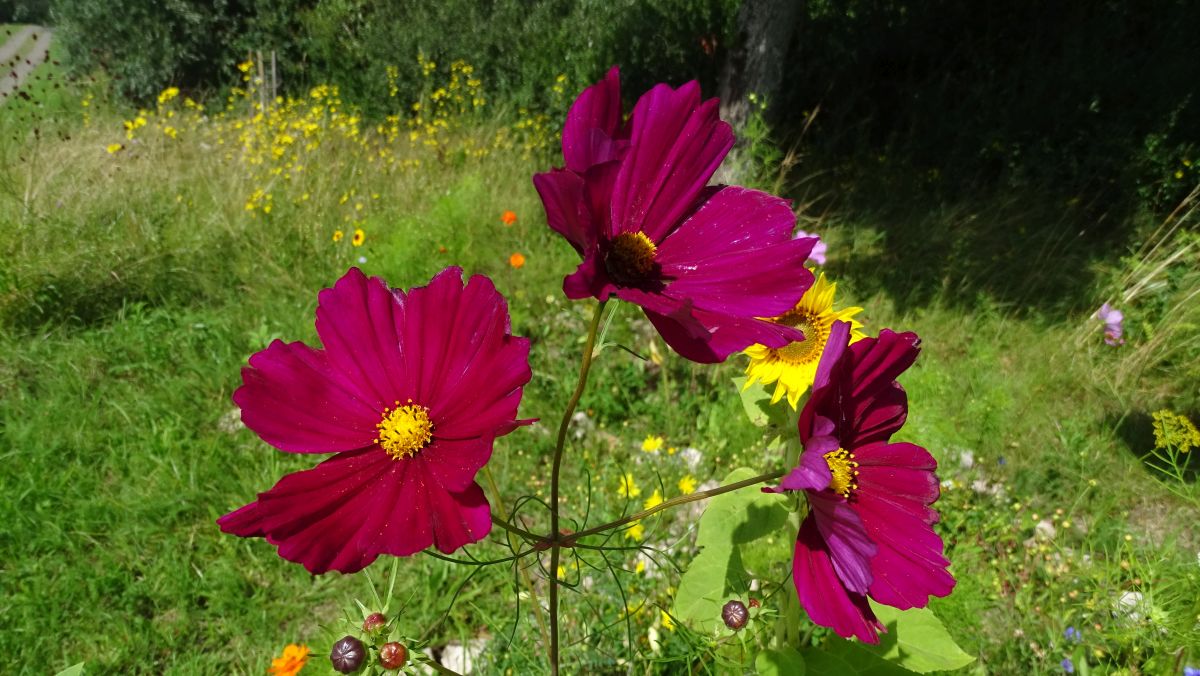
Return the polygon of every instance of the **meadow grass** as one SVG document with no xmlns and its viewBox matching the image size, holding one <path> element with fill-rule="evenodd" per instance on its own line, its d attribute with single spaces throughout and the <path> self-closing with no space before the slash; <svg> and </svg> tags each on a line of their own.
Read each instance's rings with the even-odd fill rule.
<svg viewBox="0 0 1200 676">
<path fill-rule="evenodd" d="M 529 176 L 552 162 L 549 149 L 497 145 L 505 121 L 477 114 L 439 136 L 439 144 L 397 144 L 392 164 L 368 159 L 359 136 L 329 133 L 289 180 L 267 171 L 294 156 L 257 166 L 215 144 L 203 122 L 167 137 L 154 110 L 148 133 L 128 139 L 117 112 L 97 101 L 82 110 L 76 97 L 4 141 L 0 224 L 0 517 L 0 573 L 6 629 L 0 636 L 5 673 L 43 673 L 85 660 L 97 673 L 261 673 L 286 642 L 308 642 L 319 657 L 345 632 L 348 598 L 368 601 L 391 565 L 383 560 L 363 576 L 311 576 L 263 542 L 220 535 L 213 521 L 312 460 L 275 452 L 240 425 L 230 397 L 247 357 L 276 338 L 314 342 L 315 294 L 355 264 L 397 286 L 419 285 L 448 264 L 491 276 L 510 302 L 514 333 L 531 337 L 533 375 L 520 412 L 542 422 L 499 440 L 490 468 L 509 511 L 522 494 L 545 499 L 553 428 L 574 381 L 589 306 L 564 300 L 560 280 L 576 264 L 573 250 L 548 230 Z M 1086 312 L 1022 310 L 980 285 L 949 285 L 909 297 L 879 271 L 896 260 L 882 223 L 863 216 L 834 214 L 822 221 L 843 303 L 864 305 L 868 331 L 888 327 L 919 332 L 925 351 L 904 379 L 913 411 L 902 437 L 928 447 L 942 465 L 941 526 L 959 588 L 933 605 L 961 646 L 980 658 L 966 673 L 1053 673 L 1066 655 L 1111 673 L 1163 673 L 1199 661 L 1200 580 L 1194 484 L 1168 488 L 1142 460 L 1154 439 L 1123 432 L 1122 421 L 1154 404 L 1115 395 L 1109 375 L 1123 355 L 1102 345 L 1098 329 L 1080 345 Z M 763 461 L 761 433 L 744 421 L 733 379 L 743 367 L 738 357 L 719 367 L 696 367 L 673 355 L 633 307 L 617 307 L 565 462 L 565 517 L 576 528 L 635 512 L 656 488 L 669 497 L 686 474 L 702 482 Z M 661 549 L 639 573 L 637 542 L 619 533 L 609 543 L 627 550 L 575 551 L 565 564 L 565 663 L 592 673 L 679 673 L 712 669 L 702 638 L 663 626 L 660 613 L 693 553 L 695 511 L 647 521 L 644 544 Z M 488 637 L 487 673 L 542 673 L 544 655 L 529 589 L 513 568 L 456 566 L 425 555 L 402 561 L 396 595 L 406 632 L 434 644 Z M 530 529 L 547 529 L 545 511 L 524 499 L 520 516 Z M 956 210 L 929 211 L 925 216 L 940 233 L 961 222 Z M 482 560 L 505 555 L 501 533 L 471 551 Z M 549 557 L 525 570 L 543 598 Z M 654 455 L 639 448 L 646 435 L 662 435 L 667 444 Z M 617 482 L 632 474 L 641 494 L 620 496 Z M 273 193 L 270 210 L 246 205 L 258 191 Z M 1119 609 L 1117 600 L 1132 591 L 1142 595 L 1136 608 Z M 1065 627 L 1078 627 L 1084 642 L 1067 645 Z M 695 468 L 683 461 L 686 446 L 702 453 Z M 663 646 L 653 653 L 646 636 L 655 627 Z M 511 208 L 519 217 L 511 228 L 499 220 Z M 527 257 L 520 269 L 508 264 L 514 251 Z M 353 228 L 364 230 L 363 246 L 350 243 Z"/>
</svg>

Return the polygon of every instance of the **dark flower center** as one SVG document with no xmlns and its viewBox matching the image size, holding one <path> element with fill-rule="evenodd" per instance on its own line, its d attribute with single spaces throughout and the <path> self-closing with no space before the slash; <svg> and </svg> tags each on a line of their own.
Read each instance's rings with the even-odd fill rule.
<svg viewBox="0 0 1200 676">
<path fill-rule="evenodd" d="M 647 281 L 655 268 L 655 259 L 657 248 L 651 239 L 642 232 L 628 232 L 619 234 L 612 242 L 610 250 L 605 259 L 606 271 L 613 281 L 622 285 L 632 285 Z"/>
</svg>

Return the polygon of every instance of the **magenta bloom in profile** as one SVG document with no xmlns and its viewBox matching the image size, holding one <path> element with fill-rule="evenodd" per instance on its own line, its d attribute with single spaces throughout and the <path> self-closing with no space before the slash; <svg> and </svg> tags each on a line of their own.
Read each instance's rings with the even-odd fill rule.
<svg viewBox="0 0 1200 676">
<path fill-rule="evenodd" d="M 446 268 L 427 285 L 403 292 L 354 268 L 318 297 L 316 328 L 324 349 L 277 341 L 251 357 L 242 373 L 243 385 L 233 394 L 245 424 L 267 443 L 289 453 L 337 453 L 314 468 L 286 475 L 251 503 L 218 519 L 221 530 L 243 537 L 265 537 L 285 559 L 303 564 L 311 573 L 359 571 L 381 555 L 407 556 L 433 546 L 446 553 L 486 537 L 491 527 L 489 503 L 474 477 L 491 456 L 494 440 L 526 422 L 515 419 L 523 387 L 530 379 L 528 339 L 511 336 L 506 302 L 488 278 L 474 275 L 464 287 L 461 268 Z"/>
<path fill-rule="evenodd" d="M 550 227 L 567 239 L 584 259 L 576 271 L 564 280 L 564 291 L 570 299 L 616 297 L 640 306 L 668 344 L 687 359 L 714 363 L 754 343 L 778 348 L 803 337 L 796 329 L 759 319 L 779 316 L 792 309 L 814 280 L 803 264 L 816 241 L 790 237 L 796 220 L 788 202 L 765 193 L 734 186 L 708 186 L 708 182 L 735 141 L 730 126 L 719 119 L 717 99 L 701 100 L 698 83 L 691 82 L 675 89 L 660 83 L 640 98 L 627 121 L 622 120 L 619 73 L 614 67 L 602 81 L 586 89 L 573 104 L 563 129 L 562 140 L 565 168 L 535 175 L 533 181 L 542 200 Z"/>
<path fill-rule="evenodd" d="M 885 630 L 868 605 L 868 599 L 901 609 L 927 606 L 929 596 L 949 595 L 956 582 L 948 572 L 941 539 L 932 529 L 939 516 L 931 506 L 940 495 L 935 460 L 925 449 L 910 443 L 890 443 L 890 437 L 902 427 L 907 415 L 907 396 L 895 379 L 916 360 L 919 342 L 915 334 L 884 330 L 878 338 L 867 338 L 848 346 L 849 324 L 840 321 L 834 325 L 816 376 L 813 392 L 799 419 L 799 430 L 804 449 L 798 464 L 773 491 L 804 490 L 811 510 L 801 526 L 796 543 L 793 576 L 799 599 L 814 622 L 831 628 L 841 636 L 877 644 L 878 633 Z"/>
<path fill-rule="evenodd" d="M 808 260 L 817 265 L 824 265 L 826 262 L 827 244 L 814 233 L 809 233 L 802 230 L 797 230 L 793 237 L 794 239 L 815 238 L 819 238 L 809 255 Z"/>
<path fill-rule="evenodd" d="M 1123 333 L 1123 313 L 1113 308 L 1106 302 L 1093 314 L 1093 318 L 1098 319 L 1105 324 L 1105 342 L 1111 346 L 1116 346 L 1124 344 Z"/>
</svg>

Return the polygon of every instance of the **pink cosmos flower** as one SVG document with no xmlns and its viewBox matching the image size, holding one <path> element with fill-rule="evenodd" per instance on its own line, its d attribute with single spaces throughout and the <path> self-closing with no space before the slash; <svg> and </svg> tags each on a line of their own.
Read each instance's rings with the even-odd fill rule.
<svg viewBox="0 0 1200 676">
<path fill-rule="evenodd" d="M 805 490 L 811 510 L 799 529 L 792 574 L 799 598 L 813 622 L 830 627 L 842 637 L 855 636 L 868 643 L 878 643 L 878 632 L 886 630 L 871 611 L 867 599 L 902 609 L 927 606 L 929 596 L 949 595 L 956 582 L 948 572 L 942 541 L 932 528 L 939 515 L 930 506 L 940 495 L 935 460 L 925 449 L 910 443 L 890 443 L 889 439 L 903 424 L 907 414 L 906 393 L 894 379 L 914 362 L 919 350 L 916 334 L 883 331 L 878 338 L 867 338 L 847 347 L 850 325 L 841 321 L 834 325 L 816 376 L 813 392 L 799 419 L 799 430 L 804 449 L 798 466 L 772 491 Z"/>
<path fill-rule="evenodd" d="M 814 280 L 804 264 L 816 240 L 790 238 L 796 220 L 787 201 L 764 193 L 735 186 L 708 186 L 708 182 L 735 141 L 730 126 L 719 119 L 717 99 L 702 101 L 696 81 L 675 89 L 660 83 L 640 98 L 627 121 L 622 120 L 619 73 L 614 67 L 603 80 L 585 90 L 573 104 L 563 129 L 562 142 L 565 167 L 533 176 L 533 182 L 542 200 L 550 227 L 566 238 L 584 259 L 576 271 L 564 280 L 564 291 L 570 299 L 616 297 L 641 306 L 669 346 L 685 357 L 698 362 L 717 362 L 754 343 L 778 348 L 803 337 L 796 329 L 758 319 L 778 316 L 793 308 Z"/>
<path fill-rule="evenodd" d="M 335 569 L 346 574 L 362 569 L 382 554 L 405 557 L 434 545 L 446 554 L 485 537 L 491 530 L 490 506 L 474 475 L 491 457 L 494 439 L 527 422 L 515 419 L 523 387 L 530 379 L 528 339 L 511 336 L 506 303 L 488 278 L 474 275 L 464 287 L 461 268 L 444 269 L 428 285 L 403 292 L 354 268 L 319 296 L 315 325 L 324 349 L 277 341 L 251 357 L 242 374 L 244 384 L 233 394 L 245 424 L 271 446 L 290 453 L 337 453 L 312 469 L 289 474 L 249 504 L 218 519 L 222 531 L 245 537 L 265 537 L 285 559 L 303 564 L 314 575 Z"/>
<path fill-rule="evenodd" d="M 808 260 L 817 265 L 824 265 L 826 262 L 827 244 L 818 238 L 817 242 L 809 255 Z M 818 235 L 801 230 L 797 230 L 793 237 L 794 239 L 811 238 L 817 238 Z"/>
<path fill-rule="evenodd" d="M 1113 308 L 1106 302 L 1093 314 L 1093 318 L 1098 319 L 1105 323 L 1105 343 L 1111 346 L 1116 346 L 1124 344 L 1123 333 L 1123 313 Z"/>
</svg>

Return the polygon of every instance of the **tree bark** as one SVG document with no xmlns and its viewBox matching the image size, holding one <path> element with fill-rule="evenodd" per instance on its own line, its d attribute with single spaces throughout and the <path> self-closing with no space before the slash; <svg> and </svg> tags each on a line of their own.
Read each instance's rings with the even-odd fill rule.
<svg viewBox="0 0 1200 676">
<path fill-rule="evenodd" d="M 788 50 L 804 5 L 804 0 L 743 0 L 737 19 L 737 32 L 722 69 L 719 85 L 722 117 L 737 127 L 744 123 L 750 111 L 748 96 L 754 94 L 768 101 L 775 100 L 780 89 Z"/>
</svg>

